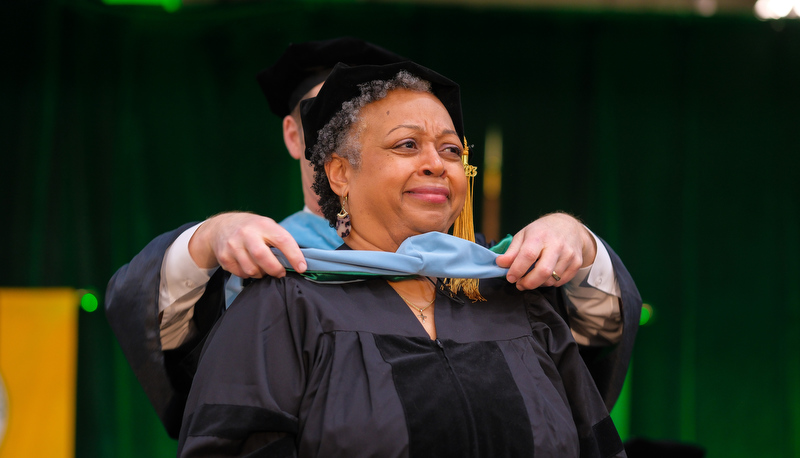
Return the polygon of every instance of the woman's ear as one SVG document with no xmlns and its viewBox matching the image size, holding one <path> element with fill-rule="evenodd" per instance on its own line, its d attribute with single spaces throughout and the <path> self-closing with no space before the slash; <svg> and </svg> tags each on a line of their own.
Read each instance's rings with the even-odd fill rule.
<svg viewBox="0 0 800 458">
<path fill-rule="evenodd" d="M 294 159 L 299 160 L 304 154 L 304 140 L 302 137 L 303 133 L 301 127 L 292 115 L 286 115 L 283 120 L 283 136 L 286 147 L 290 154 Z"/>
<path fill-rule="evenodd" d="M 339 196 L 344 196 L 348 194 L 350 172 L 351 170 L 351 166 L 348 160 L 334 153 L 331 160 L 325 164 L 325 170 L 332 190 Z"/>
</svg>

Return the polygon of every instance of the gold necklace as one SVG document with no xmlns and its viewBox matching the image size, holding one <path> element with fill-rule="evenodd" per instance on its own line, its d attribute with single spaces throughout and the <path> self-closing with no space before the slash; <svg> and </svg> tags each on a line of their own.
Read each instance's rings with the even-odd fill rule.
<svg viewBox="0 0 800 458">
<path fill-rule="evenodd" d="M 434 291 L 434 296 L 431 300 L 425 307 L 421 308 L 417 306 L 402 295 L 398 292 L 396 293 L 410 306 L 415 309 L 419 310 L 419 315 L 415 315 L 420 318 L 423 323 L 425 323 L 426 317 L 422 312 L 428 308 L 432 305 L 434 301 L 436 296 Z"/>
</svg>

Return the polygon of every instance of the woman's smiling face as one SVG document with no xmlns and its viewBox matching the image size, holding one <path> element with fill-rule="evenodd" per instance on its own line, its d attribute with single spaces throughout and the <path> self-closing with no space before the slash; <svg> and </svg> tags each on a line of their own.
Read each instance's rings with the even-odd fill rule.
<svg viewBox="0 0 800 458">
<path fill-rule="evenodd" d="M 347 240 L 349 245 L 354 248 L 394 251 L 406 237 L 432 231 L 446 231 L 453 223 L 463 207 L 467 184 L 461 159 L 462 146 L 449 114 L 442 103 L 433 94 L 403 89 L 394 89 L 384 98 L 365 106 L 361 111 L 358 123 L 353 126 L 351 132 L 361 146 L 361 160 L 357 168 L 342 160 L 347 176 L 344 192 L 348 197 L 347 208 L 351 216 L 351 233 Z M 362 241 L 372 248 L 360 246 Z"/>
</svg>

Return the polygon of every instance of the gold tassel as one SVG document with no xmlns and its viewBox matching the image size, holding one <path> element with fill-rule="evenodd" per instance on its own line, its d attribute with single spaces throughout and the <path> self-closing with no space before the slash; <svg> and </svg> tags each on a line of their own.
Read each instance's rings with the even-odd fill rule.
<svg viewBox="0 0 800 458">
<path fill-rule="evenodd" d="M 467 191 L 463 209 L 454 223 L 453 232 L 454 237 L 455 236 L 475 243 L 475 235 L 473 217 L 473 198 L 474 178 L 477 174 L 477 167 L 473 166 L 468 163 L 469 153 L 469 148 L 465 137 L 463 138 L 464 148 L 462 154 L 462 162 L 467 180 Z M 479 292 L 479 283 L 478 279 L 458 279 L 450 278 L 447 283 L 452 293 L 456 294 L 462 289 L 465 295 L 474 302 L 481 301 L 486 301 Z"/>
</svg>

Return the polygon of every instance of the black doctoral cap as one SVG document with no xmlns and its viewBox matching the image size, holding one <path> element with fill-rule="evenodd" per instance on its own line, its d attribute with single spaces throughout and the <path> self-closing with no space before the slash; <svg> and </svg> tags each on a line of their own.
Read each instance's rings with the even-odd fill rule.
<svg viewBox="0 0 800 458">
<path fill-rule="evenodd" d="M 340 63 L 336 65 L 328 76 L 317 97 L 305 100 L 301 104 L 302 123 L 304 127 L 305 151 L 306 159 L 310 159 L 310 154 L 317 142 L 319 131 L 341 110 L 344 103 L 362 95 L 360 85 L 377 80 L 390 80 L 403 70 L 430 83 L 432 92 L 442 103 L 450 115 L 459 138 L 464 139 L 464 132 L 460 98 L 460 90 L 458 84 L 432 70 L 410 61 L 381 65 L 368 65 L 350 66 Z"/>
<path fill-rule="evenodd" d="M 303 96 L 316 85 L 324 81 L 336 63 L 341 62 L 351 65 L 373 64 L 380 65 L 408 60 L 383 48 L 356 38 L 343 37 L 334 39 L 291 44 L 274 65 L 260 72 L 256 78 L 268 102 L 272 112 L 282 118 L 291 113 Z"/>
</svg>

